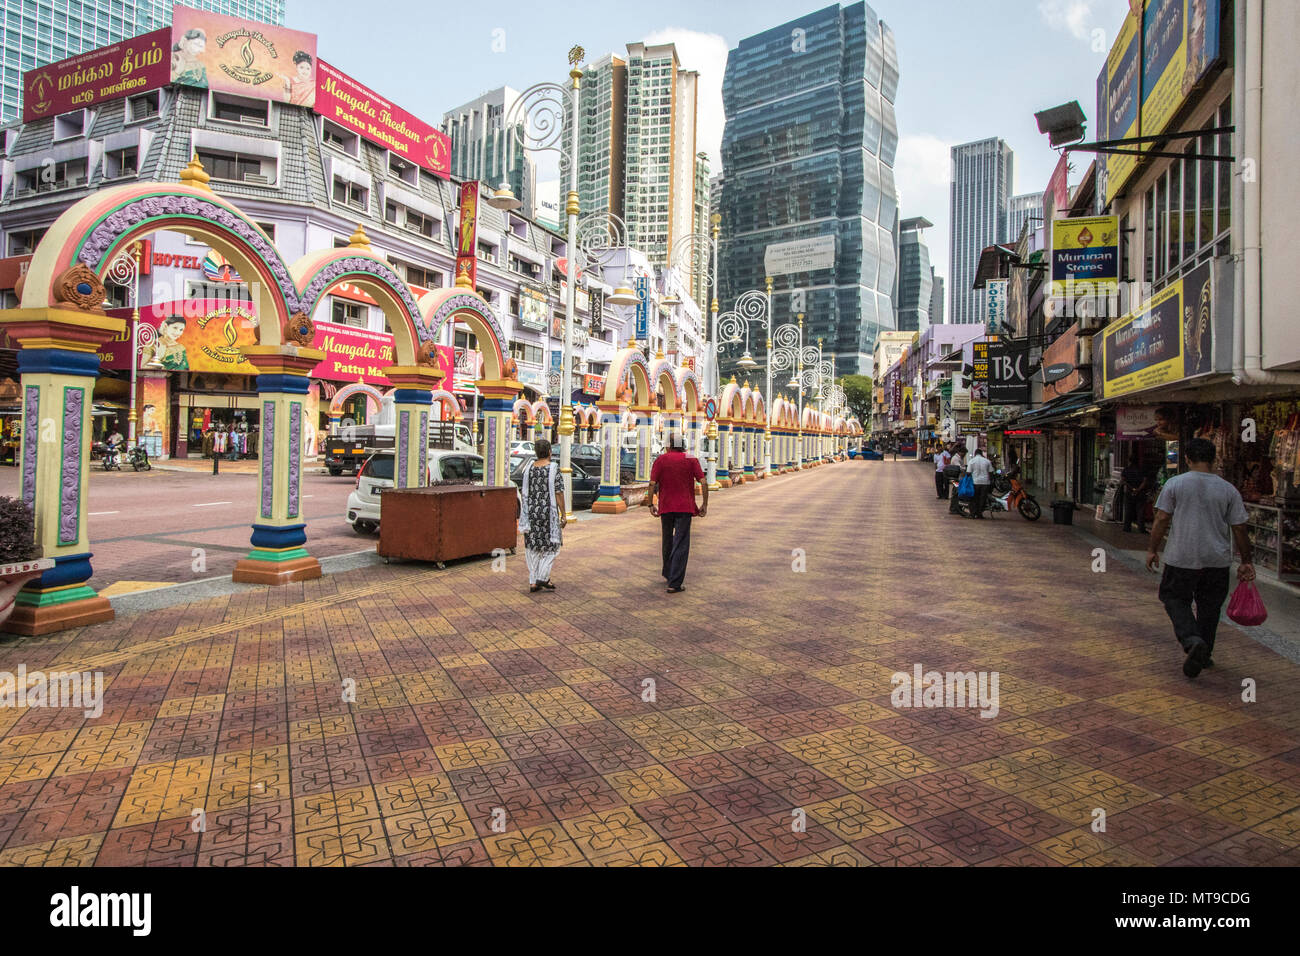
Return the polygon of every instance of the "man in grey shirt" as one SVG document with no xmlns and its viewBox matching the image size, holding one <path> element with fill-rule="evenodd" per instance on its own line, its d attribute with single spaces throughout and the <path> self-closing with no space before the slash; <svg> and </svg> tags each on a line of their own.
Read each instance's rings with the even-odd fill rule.
<svg viewBox="0 0 1300 956">
<path fill-rule="evenodd" d="M 1167 481 L 1158 497 L 1147 559 L 1147 568 L 1155 572 L 1159 566 L 1159 547 L 1167 531 L 1171 531 L 1164 553 L 1165 564 L 1159 594 L 1186 655 L 1182 672 L 1192 679 L 1206 666 L 1214 666 L 1211 658 L 1221 609 L 1229 590 L 1229 576 L 1234 538 L 1242 561 L 1237 573 L 1240 581 L 1254 580 L 1251 544 L 1246 531 L 1247 515 L 1240 494 L 1233 485 L 1209 471 L 1216 455 L 1213 443 L 1204 439 L 1192 439 L 1185 450 L 1190 471 Z"/>
</svg>

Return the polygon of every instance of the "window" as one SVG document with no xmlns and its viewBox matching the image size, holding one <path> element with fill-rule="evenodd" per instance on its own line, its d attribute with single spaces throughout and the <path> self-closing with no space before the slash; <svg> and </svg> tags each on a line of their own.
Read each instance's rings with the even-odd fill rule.
<svg viewBox="0 0 1300 956">
<path fill-rule="evenodd" d="M 127 99 L 127 122 L 137 122 L 156 117 L 160 111 L 160 91 L 156 90 Z"/>
<path fill-rule="evenodd" d="M 433 217 L 424 215 L 410 210 L 406 210 L 405 221 L 405 229 L 414 232 L 429 238 L 436 238 L 438 234 L 438 222 Z"/>
<path fill-rule="evenodd" d="M 55 141 L 79 137 L 85 134 L 87 126 L 87 114 L 85 110 L 79 110 L 56 117 L 54 127 L 54 137 Z"/>
<path fill-rule="evenodd" d="M 496 262 L 497 248 L 484 242 L 478 242 L 478 257 L 483 260 L 494 263 Z"/>
<path fill-rule="evenodd" d="M 335 202 L 363 209 L 368 209 L 368 191 L 365 187 L 352 183 L 347 182 L 339 178 L 335 178 L 333 185 L 333 198 Z"/>
<path fill-rule="evenodd" d="M 356 134 L 326 120 L 323 121 L 322 140 L 324 144 L 354 157 L 359 156 L 359 138 Z"/>
<path fill-rule="evenodd" d="M 201 163 L 213 179 L 235 182 L 265 184 L 274 183 L 274 160 L 268 160 L 258 156 L 241 155 L 237 153 L 221 152 L 199 149 L 197 154 Z M 264 163 L 269 169 L 264 170 Z"/>
<path fill-rule="evenodd" d="M 513 340 L 510 345 L 510 355 L 519 362 L 541 365 L 543 361 L 543 351 L 541 347 Z"/>
<path fill-rule="evenodd" d="M 410 285 L 428 289 L 434 289 L 441 288 L 443 284 L 443 274 L 439 272 L 414 265 L 404 263 L 394 260 L 394 266 L 399 275 Z"/>
<path fill-rule="evenodd" d="M 54 191 L 86 185 L 87 161 L 83 158 L 61 162 L 50 162 L 18 174 L 16 188 L 16 199 L 34 193 Z"/>
<path fill-rule="evenodd" d="M 410 185 L 418 185 L 419 177 L 419 169 L 415 164 L 390 153 L 389 158 L 389 172 Z"/>
<path fill-rule="evenodd" d="M 331 297 L 332 301 L 331 320 L 335 323 L 360 328 L 367 328 L 367 309 L 365 305 L 353 302 L 337 297 Z"/>
<path fill-rule="evenodd" d="M 264 231 L 269 239 L 273 242 L 275 241 L 276 231 L 276 227 L 274 223 L 261 222 L 257 222 L 256 225 Z"/>
<path fill-rule="evenodd" d="M 45 235 L 47 229 L 37 229 L 35 230 L 11 232 L 8 237 L 8 255 L 12 256 L 32 254 L 36 246 Z"/>
<path fill-rule="evenodd" d="M 269 126 L 269 101 L 258 100 L 218 93 L 212 93 L 209 115 L 213 119 L 246 125 Z"/>
<path fill-rule="evenodd" d="M 104 175 L 106 179 L 112 179 L 136 176 L 138 171 L 138 148 L 133 148 L 112 151 L 105 154 Z"/>
</svg>

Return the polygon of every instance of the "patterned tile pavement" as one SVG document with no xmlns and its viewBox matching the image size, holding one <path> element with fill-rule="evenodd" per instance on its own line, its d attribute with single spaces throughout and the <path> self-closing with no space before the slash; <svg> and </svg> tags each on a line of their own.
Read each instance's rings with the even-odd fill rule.
<svg viewBox="0 0 1300 956">
<path fill-rule="evenodd" d="M 105 711 L 97 720 L 70 709 L 0 708 L 0 864 L 26 866 L 647 865 L 1293 865 L 1300 862 L 1300 669 L 1226 625 L 1211 670 L 1189 683 L 1151 578 L 1119 566 L 1094 574 L 1089 546 L 1065 528 L 1008 517 L 979 523 L 948 517 L 922 465 L 853 462 L 719 493 L 709 517 L 696 525 L 686 593 L 666 596 L 657 572 L 658 523 L 642 512 L 570 525 L 552 593 L 528 594 L 522 555 L 497 574 L 482 560 L 439 571 L 416 565 L 376 566 L 278 590 L 254 589 L 70 633 L 0 642 L 0 670 L 103 670 Z M 891 706 L 891 674 L 924 670 L 999 672 L 1000 712 Z M 1242 702 L 1243 679 L 1257 682 L 1257 703 Z M 1093 831 L 1094 810 L 1105 810 L 1105 831 Z"/>
</svg>

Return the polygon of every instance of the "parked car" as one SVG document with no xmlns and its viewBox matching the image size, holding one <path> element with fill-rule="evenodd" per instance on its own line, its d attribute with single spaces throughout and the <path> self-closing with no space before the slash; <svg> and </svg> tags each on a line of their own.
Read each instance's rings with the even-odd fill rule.
<svg viewBox="0 0 1300 956">
<path fill-rule="evenodd" d="M 509 453 L 512 457 L 519 453 L 534 454 L 534 442 L 527 440 L 511 440 L 509 448 Z"/>
<path fill-rule="evenodd" d="M 571 463 L 573 499 L 571 507 L 575 509 L 589 509 L 599 495 L 600 482 L 598 476 L 591 474 L 575 463 Z M 532 466 L 535 455 L 512 456 L 510 477 L 517 487 L 521 486 L 524 469 Z"/>
<path fill-rule="evenodd" d="M 395 452 L 380 450 L 369 456 L 359 470 L 355 489 L 347 499 L 347 521 L 358 534 L 373 533 L 378 530 L 380 522 L 380 497 L 384 491 L 395 487 Z M 484 464 L 481 456 L 460 451 L 428 449 L 427 481 L 468 480 L 478 484 L 483 480 Z"/>
<path fill-rule="evenodd" d="M 579 465 L 587 472 L 599 476 L 601 472 L 603 457 L 603 450 L 600 445 L 579 443 L 572 446 L 571 453 L 571 462 Z"/>
</svg>

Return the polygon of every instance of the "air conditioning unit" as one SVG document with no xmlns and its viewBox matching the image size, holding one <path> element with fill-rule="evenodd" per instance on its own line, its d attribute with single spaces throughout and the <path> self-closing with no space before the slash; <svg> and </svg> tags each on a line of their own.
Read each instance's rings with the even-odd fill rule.
<svg viewBox="0 0 1300 956">
<path fill-rule="evenodd" d="M 1093 314 L 1085 314 L 1079 316 L 1078 323 L 1077 333 L 1081 335 L 1089 335 L 1094 334 L 1102 329 L 1106 323 L 1106 319 L 1100 316 Z"/>
<path fill-rule="evenodd" d="M 242 180 L 247 183 L 265 185 L 270 183 L 269 177 L 263 174 L 245 173 Z"/>
<path fill-rule="evenodd" d="M 15 199 L 27 198 L 35 195 L 37 191 L 35 187 L 28 187 L 26 188 L 16 189 L 14 196 Z"/>
<path fill-rule="evenodd" d="M 131 166 L 129 167 L 123 167 L 119 172 L 119 177 L 130 177 L 138 175 L 137 167 Z"/>
<path fill-rule="evenodd" d="M 1093 344 L 1092 339 L 1080 339 L 1077 341 L 1076 360 L 1076 368 L 1090 368 L 1093 362 Z"/>
<path fill-rule="evenodd" d="M 255 125 L 263 127 L 267 127 L 268 123 L 267 118 L 260 116 L 253 116 L 241 115 L 240 119 L 240 123 L 246 125 Z"/>
</svg>

